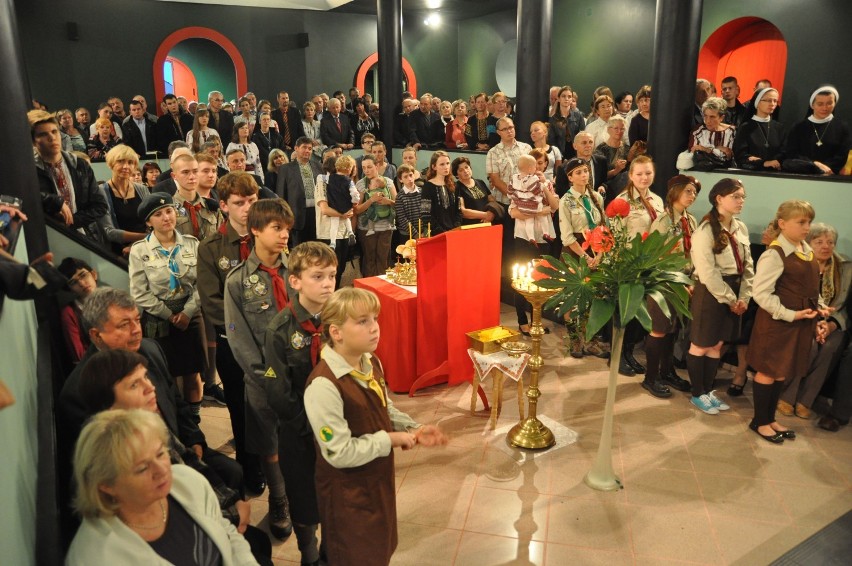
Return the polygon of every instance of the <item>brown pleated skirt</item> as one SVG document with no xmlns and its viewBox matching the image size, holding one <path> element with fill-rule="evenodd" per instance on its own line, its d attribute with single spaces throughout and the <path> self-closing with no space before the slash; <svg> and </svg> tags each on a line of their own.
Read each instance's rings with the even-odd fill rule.
<svg viewBox="0 0 852 566">
<path fill-rule="evenodd" d="M 731 342 L 737 340 L 740 334 L 742 318 L 731 311 L 729 305 L 720 303 L 701 282 L 697 280 L 690 304 L 692 319 L 690 331 L 690 341 L 697 346 L 703 348 L 713 347 L 720 342 Z M 735 293 L 739 292 L 741 276 L 736 275 L 722 277 Z"/>
<path fill-rule="evenodd" d="M 679 322 L 674 308 L 670 303 L 668 304 L 670 312 L 673 315 L 671 319 L 667 318 L 655 300 L 650 297 L 646 297 L 646 303 L 647 309 L 650 315 L 652 323 L 652 331 L 658 333 L 669 334 L 673 333 L 677 330 Z"/>
</svg>

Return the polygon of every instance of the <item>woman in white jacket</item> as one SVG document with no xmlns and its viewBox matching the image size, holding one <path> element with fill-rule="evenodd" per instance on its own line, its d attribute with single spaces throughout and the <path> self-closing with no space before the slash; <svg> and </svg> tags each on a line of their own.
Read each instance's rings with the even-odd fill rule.
<svg viewBox="0 0 852 566">
<path fill-rule="evenodd" d="M 197 472 L 183 465 L 172 465 L 169 458 L 168 434 L 162 420 L 155 413 L 139 410 L 112 410 L 98 413 L 85 426 L 76 445 L 74 457 L 74 473 L 77 490 L 75 508 L 84 520 L 73 541 L 66 559 L 66 565 L 118 564 L 133 566 L 197 564 L 203 566 L 257 565 L 248 543 L 230 522 L 222 517 L 218 501 L 209 483 Z"/>
</svg>

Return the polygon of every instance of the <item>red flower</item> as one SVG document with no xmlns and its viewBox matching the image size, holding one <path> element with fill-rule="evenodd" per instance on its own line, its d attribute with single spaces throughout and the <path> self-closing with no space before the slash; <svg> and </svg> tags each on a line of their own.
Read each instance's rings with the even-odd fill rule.
<svg viewBox="0 0 852 566">
<path fill-rule="evenodd" d="M 585 240 L 581 246 L 584 251 L 590 247 L 596 253 L 602 253 L 609 252 L 612 248 L 614 244 L 614 237 L 606 226 L 600 225 L 590 231 L 586 230 L 583 235 Z"/>
<path fill-rule="evenodd" d="M 649 233 L 647 231 L 642 233 L 641 240 L 644 242 L 647 238 L 649 235 Z"/>
<path fill-rule="evenodd" d="M 628 202 L 622 199 L 616 198 L 607 206 L 606 213 L 609 218 L 621 217 L 623 218 L 628 216 L 630 212 L 630 206 Z"/>
</svg>

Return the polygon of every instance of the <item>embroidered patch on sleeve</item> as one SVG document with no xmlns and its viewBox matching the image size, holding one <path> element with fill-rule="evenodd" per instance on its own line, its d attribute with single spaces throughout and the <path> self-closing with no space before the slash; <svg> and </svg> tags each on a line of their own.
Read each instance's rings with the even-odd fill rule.
<svg viewBox="0 0 852 566">
<path fill-rule="evenodd" d="M 332 440 L 333 436 L 333 432 L 331 428 L 327 426 L 323 426 L 320 430 L 320 435 L 324 442 L 328 442 Z"/>
<path fill-rule="evenodd" d="M 264 372 L 264 377 L 269 378 L 277 378 L 277 375 L 272 367 L 269 367 L 265 373 Z"/>
</svg>

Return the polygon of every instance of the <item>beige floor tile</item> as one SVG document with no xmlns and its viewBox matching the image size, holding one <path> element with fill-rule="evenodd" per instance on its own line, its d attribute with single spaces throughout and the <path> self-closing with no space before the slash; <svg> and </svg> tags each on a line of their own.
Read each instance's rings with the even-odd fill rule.
<svg viewBox="0 0 852 566">
<path fill-rule="evenodd" d="M 783 446 L 767 446 L 775 450 L 767 450 L 764 458 L 762 451 L 757 454 L 763 458 L 763 476 L 769 479 L 774 480 L 804 485 L 811 485 L 845 487 L 847 483 L 844 477 L 840 476 L 832 466 L 826 466 L 824 459 L 813 451 L 804 449 L 788 450 L 788 444 L 804 443 L 804 439 L 791 442 L 785 441 Z"/>
<path fill-rule="evenodd" d="M 507 490 L 532 491 L 543 493 L 549 493 L 550 485 L 550 463 L 552 459 L 544 454 L 534 456 L 530 453 L 520 451 L 512 455 L 501 449 L 492 447 L 486 450 L 480 464 L 478 476 L 478 487 L 488 487 Z"/>
<path fill-rule="evenodd" d="M 627 506 L 612 501 L 620 497 L 621 493 L 607 493 L 596 499 L 551 497 L 547 536 L 547 541 L 592 549 L 613 550 L 623 550 L 631 546 L 630 519 Z M 601 501 L 606 495 L 613 496 L 609 501 Z"/>
<path fill-rule="evenodd" d="M 687 442 L 687 447 L 696 473 L 702 473 L 749 478 L 758 477 L 762 471 L 761 459 L 756 456 L 751 444 L 747 442 L 729 442 L 703 441 L 695 439 Z"/>
<path fill-rule="evenodd" d="M 466 480 L 460 483 L 448 481 L 440 476 L 440 471 L 436 470 L 432 477 L 423 477 L 416 479 L 407 478 L 397 493 L 397 511 L 398 521 L 458 530 L 462 529 L 472 500 L 475 484 L 475 479 Z"/>
<path fill-rule="evenodd" d="M 425 563 L 449 565 L 453 563 L 463 531 L 399 522 L 398 527 L 399 544 L 390 562 L 391 566 L 421 566 Z"/>
<path fill-rule="evenodd" d="M 406 480 L 416 482 L 424 478 L 429 478 L 437 476 L 448 483 L 454 484 L 476 479 L 478 470 L 485 450 L 485 446 L 472 447 L 452 445 L 433 447 L 417 447 L 416 452 L 406 475 Z"/>
<path fill-rule="evenodd" d="M 724 563 L 745 566 L 771 563 L 803 541 L 810 535 L 790 525 L 780 528 L 776 525 L 751 521 L 747 519 L 738 517 L 725 517 L 723 522 L 714 520 L 714 526 L 724 558 Z"/>
<path fill-rule="evenodd" d="M 487 565 L 518 566 L 544 565 L 544 543 L 536 541 L 522 540 L 515 538 L 468 532 L 464 532 L 462 536 L 454 566 L 483 566 Z"/>
<path fill-rule="evenodd" d="M 695 511 L 703 508 L 699 486 L 694 473 L 690 471 L 679 471 L 660 469 L 645 469 L 632 472 L 628 469 L 622 479 L 626 499 L 628 504 L 646 507 L 657 508 L 659 512 L 667 513 L 675 510 L 690 511 Z"/>
<path fill-rule="evenodd" d="M 823 487 L 812 485 L 805 487 L 801 485 L 782 482 L 773 482 L 783 504 L 788 513 L 798 525 L 821 523 L 825 525 L 834 520 L 852 508 L 852 492 L 845 488 Z"/>
<path fill-rule="evenodd" d="M 792 520 L 782 502 L 773 482 L 760 477 L 750 478 L 735 478 L 724 476 L 700 473 L 696 474 L 703 498 L 714 523 L 723 522 L 729 517 L 737 517 L 749 520 L 778 524 L 790 524 Z"/>
<path fill-rule="evenodd" d="M 547 543 L 545 550 L 545 566 L 564 566 L 568 565 L 585 566 L 627 566 L 633 563 L 632 553 L 624 552 L 617 552 L 583 548 L 553 543 Z"/>
<path fill-rule="evenodd" d="M 474 493 L 467 519 L 464 525 L 465 531 L 540 541 L 544 541 L 547 525 L 547 512 L 549 499 L 548 495 L 530 491 L 510 491 L 477 486 Z"/>
<path fill-rule="evenodd" d="M 620 442 L 620 453 L 625 469 L 628 474 L 633 470 L 648 469 L 663 469 L 693 472 L 693 464 L 688 449 L 684 446 L 682 441 L 663 441 L 650 445 L 639 436 L 622 435 Z"/>
<path fill-rule="evenodd" d="M 657 559 L 661 558 L 673 560 L 687 559 L 694 562 L 718 564 L 723 560 L 712 534 L 711 525 L 701 506 L 701 512 L 690 512 L 675 510 L 660 512 L 659 508 L 647 506 L 643 507 L 631 507 L 631 522 L 634 554 L 638 557 Z"/>
</svg>

